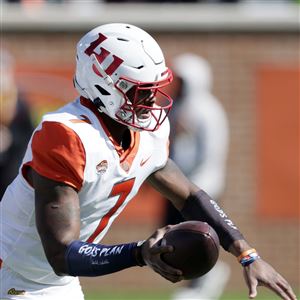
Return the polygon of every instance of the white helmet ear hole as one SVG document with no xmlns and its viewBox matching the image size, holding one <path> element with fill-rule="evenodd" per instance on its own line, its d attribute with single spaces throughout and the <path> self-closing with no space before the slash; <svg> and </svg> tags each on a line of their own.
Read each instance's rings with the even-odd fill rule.
<svg viewBox="0 0 300 300">
<path fill-rule="evenodd" d="M 102 108 L 105 108 L 105 106 L 101 99 L 99 97 L 95 99 L 94 100 L 93 102 L 99 110 L 102 111 Z"/>
</svg>

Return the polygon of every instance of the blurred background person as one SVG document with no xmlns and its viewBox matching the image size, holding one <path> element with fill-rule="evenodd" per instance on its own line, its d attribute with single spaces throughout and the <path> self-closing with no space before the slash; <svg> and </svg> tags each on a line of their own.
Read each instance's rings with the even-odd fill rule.
<svg viewBox="0 0 300 300">
<path fill-rule="evenodd" d="M 171 125 L 170 140 L 170 156 L 190 179 L 209 193 L 213 199 L 220 199 L 225 185 L 226 165 L 228 149 L 229 130 L 227 116 L 221 104 L 212 94 L 212 72 L 209 63 L 203 58 L 191 53 L 185 53 L 174 58 L 173 63 L 174 81 L 171 86 L 174 103 L 169 117 Z M 219 261 L 213 269 L 206 275 L 198 279 L 190 281 L 188 285 L 176 291 L 171 300 L 187 300 L 196 299 L 206 300 L 219 299 L 230 276 L 230 268 L 225 262 Z M 182 217 L 174 207 L 166 201 L 166 207 L 163 224 L 175 224 L 183 221 Z"/>
<path fill-rule="evenodd" d="M 33 130 L 33 126 L 30 115 L 29 108 L 23 97 L 18 90 L 15 78 L 14 65 L 14 60 L 11 54 L 6 49 L 0 49 L 0 69 L 1 73 L 0 78 L 0 85 L 1 89 L 0 100 L 0 179 L 0 199 L 1 199 L 7 187 L 18 173 L 18 169 L 26 149 L 27 144 Z"/>
</svg>

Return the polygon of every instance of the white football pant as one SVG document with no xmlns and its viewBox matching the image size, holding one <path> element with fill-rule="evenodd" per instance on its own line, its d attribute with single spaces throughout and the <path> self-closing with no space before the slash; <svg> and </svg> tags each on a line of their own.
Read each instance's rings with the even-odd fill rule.
<svg viewBox="0 0 300 300">
<path fill-rule="evenodd" d="M 35 300 L 35 299 L 48 300 L 84 300 L 84 296 L 78 279 L 76 276 L 69 284 L 61 286 L 55 286 L 40 284 L 36 282 L 30 281 L 11 270 L 3 265 L 0 271 L 0 299 L 2 300 L 6 299 L 11 300 L 26 300 L 30 299 Z"/>
</svg>

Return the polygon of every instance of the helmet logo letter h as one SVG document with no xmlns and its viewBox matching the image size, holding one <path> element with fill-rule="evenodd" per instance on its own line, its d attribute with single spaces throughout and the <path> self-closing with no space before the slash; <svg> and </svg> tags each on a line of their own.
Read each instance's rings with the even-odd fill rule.
<svg viewBox="0 0 300 300">
<path fill-rule="evenodd" d="M 100 65 L 103 62 L 110 53 L 109 51 L 101 47 L 100 49 L 100 53 L 99 54 L 94 51 L 96 47 L 98 47 L 101 43 L 107 39 L 103 34 L 99 33 L 97 39 L 92 42 L 89 46 L 84 52 L 90 57 L 93 53 Z M 113 55 L 113 60 L 111 64 L 106 68 L 105 73 L 110 76 L 119 67 L 123 61 L 120 57 Z M 94 72 L 98 75 L 98 76 L 103 77 L 102 75 L 94 65 L 93 67 Z"/>
</svg>

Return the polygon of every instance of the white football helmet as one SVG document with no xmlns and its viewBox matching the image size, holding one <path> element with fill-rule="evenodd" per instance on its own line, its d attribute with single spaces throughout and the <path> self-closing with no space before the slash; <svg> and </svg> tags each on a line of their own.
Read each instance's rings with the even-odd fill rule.
<svg viewBox="0 0 300 300">
<path fill-rule="evenodd" d="M 172 72 L 166 67 L 163 54 L 157 42 L 147 33 L 143 30 L 135 26 L 127 24 L 114 23 L 97 27 L 84 35 L 78 43 L 77 48 L 77 60 L 76 73 L 74 79 L 74 84 L 80 95 L 91 100 L 97 106 L 98 110 L 106 114 L 118 122 L 126 125 L 135 130 L 144 130 L 153 131 L 159 128 L 171 108 L 173 100 L 160 89 L 169 84 L 172 80 Z M 159 103 L 152 104 L 157 99 L 159 99 Z"/>
</svg>

